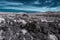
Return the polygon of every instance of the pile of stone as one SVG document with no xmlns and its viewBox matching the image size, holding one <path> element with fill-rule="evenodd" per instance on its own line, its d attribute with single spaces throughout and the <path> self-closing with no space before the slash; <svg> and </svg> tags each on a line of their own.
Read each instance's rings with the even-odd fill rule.
<svg viewBox="0 0 60 40">
<path fill-rule="evenodd" d="M 38 16 L 34 16 L 36 15 L 32 16 L 27 14 L 23 14 L 19 15 L 21 14 L 17 15 L 18 14 L 14 15 L 11 16 L 10 14 L 8 17 L 8 15 L 4 17 L 0 17 L 0 40 L 60 40 L 60 20 L 55 18 L 55 17 L 50 18 L 52 17 Z M 50 19 L 52 20 L 47 20 Z"/>
</svg>

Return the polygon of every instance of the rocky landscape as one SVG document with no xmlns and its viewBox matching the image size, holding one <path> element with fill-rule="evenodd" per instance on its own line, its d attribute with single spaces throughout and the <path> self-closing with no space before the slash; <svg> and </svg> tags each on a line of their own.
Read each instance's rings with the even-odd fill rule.
<svg viewBox="0 0 60 40">
<path fill-rule="evenodd" d="M 32 13 L 31 14 L 23 13 L 4 13 L 0 12 L 0 40 L 60 40 L 60 12 L 54 12 L 40 13 L 34 13 L 36 14 Z"/>
</svg>

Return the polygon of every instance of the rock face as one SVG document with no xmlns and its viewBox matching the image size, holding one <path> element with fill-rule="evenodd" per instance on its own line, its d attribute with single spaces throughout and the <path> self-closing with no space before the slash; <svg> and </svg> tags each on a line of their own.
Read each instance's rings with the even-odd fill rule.
<svg viewBox="0 0 60 40">
<path fill-rule="evenodd" d="M 60 40 L 60 17 L 59 16 L 56 16 L 57 14 L 54 16 L 51 15 L 50 16 L 46 14 L 45 15 L 40 15 L 40 14 L 11 14 L 9 15 L 9 14 L 0 14 L 1 17 L 0 17 L 0 40 Z M 12 16 L 11 16 L 12 15 Z"/>
</svg>

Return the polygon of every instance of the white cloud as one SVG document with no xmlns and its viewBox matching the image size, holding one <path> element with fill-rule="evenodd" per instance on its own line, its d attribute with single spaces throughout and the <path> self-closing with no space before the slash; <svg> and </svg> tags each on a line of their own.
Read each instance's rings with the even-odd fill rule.
<svg viewBox="0 0 60 40">
<path fill-rule="evenodd" d="M 38 7 L 25 5 L 21 5 L 23 6 L 15 7 L 12 6 L 8 7 L 10 6 L 5 6 L 2 8 L 0 8 L 1 9 L 8 9 L 19 10 L 30 11 L 42 12 L 51 11 L 60 11 L 60 6 L 50 8 L 48 7 Z M 13 5 L 14 4 L 15 6 L 14 2 L 13 4 L 10 5 Z"/>
<path fill-rule="evenodd" d="M 36 0 L 35 2 L 34 0 L 34 4 L 40 4 L 39 0 Z"/>
<path fill-rule="evenodd" d="M 24 5 L 24 3 L 22 3 L 10 2 L 4 1 L 6 2 L 1 1 L 3 2 L 0 2 L 1 5 L 3 3 L 5 5 Z"/>
</svg>

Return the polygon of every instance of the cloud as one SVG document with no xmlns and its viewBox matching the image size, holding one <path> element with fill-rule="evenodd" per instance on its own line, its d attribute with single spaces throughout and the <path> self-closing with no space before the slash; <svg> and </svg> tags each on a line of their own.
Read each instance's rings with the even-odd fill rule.
<svg viewBox="0 0 60 40">
<path fill-rule="evenodd" d="M 39 0 L 36 0 L 35 2 L 34 0 L 34 4 L 40 4 Z"/>
<path fill-rule="evenodd" d="M 39 7 L 27 6 L 23 6 L 19 7 L 4 7 L 1 9 L 8 9 L 19 10 L 27 11 L 31 11 L 42 12 L 53 11 L 60 11 L 60 7 L 55 7 L 51 8 L 45 7 Z"/>
<path fill-rule="evenodd" d="M 19 2 L 21 3 L 13 2 L 1 1 L 0 4 L 5 5 L 24 5 L 24 3 L 23 3 Z"/>
<path fill-rule="evenodd" d="M 19 3 L 13 2 L 6 2 L 7 5 L 25 5 L 23 3 Z"/>
<path fill-rule="evenodd" d="M 8 9 L 17 10 L 29 11 L 33 11 L 40 12 L 53 11 L 60 11 L 60 6 L 52 7 L 42 6 L 44 7 L 39 7 L 31 5 L 24 5 L 24 3 L 20 3 L 12 2 L 8 2 L 2 3 L 1 1 L 2 5 L 1 3 L 0 6 L 1 8 L 0 9 L 7 9 L 10 10 Z M 35 3 L 38 4 L 38 3 L 39 2 Z"/>
</svg>

